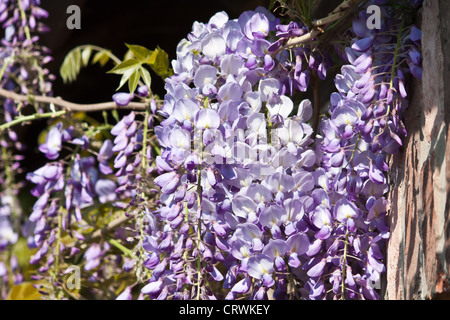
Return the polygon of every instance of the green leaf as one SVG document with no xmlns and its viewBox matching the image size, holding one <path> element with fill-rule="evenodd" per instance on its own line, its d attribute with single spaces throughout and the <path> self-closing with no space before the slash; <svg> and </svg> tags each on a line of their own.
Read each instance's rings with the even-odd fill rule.
<svg viewBox="0 0 450 320">
<path fill-rule="evenodd" d="M 149 88 L 151 87 L 151 76 L 148 70 L 143 67 L 142 66 L 139 70 L 142 78 L 146 86 Z"/>
<path fill-rule="evenodd" d="M 83 66 L 87 66 L 89 62 L 90 57 L 92 52 L 92 49 L 89 45 L 88 47 L 84 49 L 81 53 L 82 60 Z"/>
<path fill-rule="evenodd" d="M 123 74 L 124 74 L 130 71 L 131 69 L 133 73 L 141 64 L 138 60 L 134 59 L 130 59 L 125 61 L 115 66 L 112 70 L 108 71 L 108 73 Z"/>
<path fill-rule="evenodd" d="M 17 242 L 14 245 L 12 249 L 12 253 L 16 256 L 20 267 L 25 268 L 23 267 L 29 266 L 29 260 L 32 253 L 27 244 L 27 240 L 24 238 L 19 238 Z"/>
<path fill-rule="evenodd" d="M 5 59 L 4 60 L 3 65 L 0 71 L 0 80 L 2 80 L 7 68 L 8 68 L 9 65 L 14 62 L 14 52 L 13 54 Z"/>
<path fill-rule="evenodd" d="M 64 59 L 59 71 L 62 78 L 65 83 L 75 81 L 80 72 L 81 68 L 87 66 L 94 50 L 98 51 L 95 55 L 92 61 L 92 64 L 99 63 L 102 67 L 110 60 L 112 55 L 109 50 L 99 48 L 95 46 L 89 45 L 81 45 L 83 46 L 76 47 L 69 52 Z"/>
<path fill-rule="evenodd" d="M 81 48 L 77 47 L 77 48 L 71 50 L 66 56 L 60 68 L 59 72 L 64 83 L 69 82 L 74 82 L 80 72 L 83 63 L 82 59 Z"/>
<path fill-rule="evenodd" d="M 63 64 L 61 66 L 59 71 L 60 75 L 63 80 L 63 81 L 65 84 L 68 80 L 68 68 L 67 64 L 64 63 L 66 61 L 63 61 Z"/>
<path fill-rule="evenodd" d="M 126 45 L 129 49 L 139 61 L 144 62 L 150 58 L 150 57 L 153 53 L 154 52 L 142 46 L 136 45 L 132 45 L 126 44 Z"/>
<path fill-rule="evenodd" d="M 60 68 L 60 73 L 62 80 L 63 78 L 64 83 L 67 83 L 68 81 L 72 81 L 72 75 L 71 77 L 72 71 L 71 72 L 72 66 L 72 54 L 69 52 L 68 56 L 67 54 Z"/>
<path fill-rule="evenodd" d="M 71 82 L 75 80 L 79 73 L 81 69 L 82 65 L 82 60 L 81 49 L 77 47 L 69 52 L 66 56 L 60 68 L 60 74 L 64 82 Z"/>
<path fill-rule="evenodd" d="M 34 287 L 32 283 L 28 282 L 24 282 L 24 283 L 17 285 L 13 286 L 8 294 L 6 300 L 42 300 L 41 295 L 38 290 Z"/>
<path fill-rule="evenodd" d="M 123 85 L 128 81 L 129 77 L 128 75 L 128 77 L 125 75 L 122 76 L 119 86 L 116 89 L 116 91 L 120 90 Z"/>
<path fill-rule="evenodd" d="M 121 121 L 120 120 L 118 112 L 115 108 L 114 110 L 111 111 L 111 114 L 116 121 L 117 122 Z"/>
<path fill-rule="evenodd" d="M 103 50 L 96 53 L 92 61 L 93 64 L 98 63 L 103 67 L 109 60 L 110 58 L 109 53 L 110 55 L 110 50 Z"/>
<path fill-rule="evenodd" d="M 153 52 L 149 59 L 146 60 L 146 62 L 158 76 L 162 77 L 163 79 L 169 76 L 170 74 L 169 66 L 170 64 L 169 60 L 168 55 L 165 51 L 158 47 L 153 51 Z"/>
<path fill-rule="evenodd" d="M 134 72 L 134 70 L 127 70 L 129 71 L 124 74 L 123 74 L 119 85 L 117 89 L 116 90 L 116 91 L 120 89 L 129 79 Z"/>
<path fill-rule="evenodd" d="M 73 51 L 73 61 L 72 59 L 73 67 L 72 69 L 73 73 L 72 75 L 74 80 L 76 77 L 79 73 L 81 69 L 82 65 L 82 61 L 81 50 L 78 48 Z"/>
<path fill-rule="evenodd" d="M 268 10 L 270 13 L 273 9 L 277 1 L 278 0 L 270 0 L 269 7 L 268 6 Z"/>
<path fill-rule="evenodd" d="M 77 75 L 77 71 L 76 64 L 75 55 L 73 54 L 70 59 L 69 62 L 69 67 L 68 71 L 69 81 L 71 82 L 75 81 Z"/>
<path fill-rule="evenodd" d="M 138 82 L 140 78 L 140 75 L 139 70 L 135 70 L 131 75 L 128 83 L 129 87 L 129 90 L 130 94 L 134 93 L 134 92 L 136 89 Z"/>
<path fill-rule="evenodd" d="M 127 60 L 136 58 L 134 54 L 133 54 L 131 50 L 127 50 L 127 51 L 124 56 L 123 61 L 126 61 Z"/>
</svg>

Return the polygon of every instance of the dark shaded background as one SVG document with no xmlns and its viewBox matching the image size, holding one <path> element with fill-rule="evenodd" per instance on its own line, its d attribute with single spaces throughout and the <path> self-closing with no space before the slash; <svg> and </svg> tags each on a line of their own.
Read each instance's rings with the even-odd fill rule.
<svg viewBox="0 0 450 320">
<path fill-rule="evenodd" d="M 187 36 L 190 31 L 194 21 L 206 22 L 218 11 L 226 11 L 231 19 L 237 18 L 243 11 L 254 9 L 259 5 L 268 6 L 270 0 L 236 0 L 202 1 L 197 0 L 179 1 L 130 0 L 126 1 L 96 0 L 42 0 L 42 7 L 48 11 L 50 15 L 46 22 L 51 29 L 51 33 L 41 36 L 41 43 L 52 50 L 54 61 L 48 64 L 50 71 L 57 76 L 54 86 L 54 94 L 70 101 L 81 103 L 89 103 L 110 101 L 111 97 L 118 85 L 121 76 L 105 73 L 114 65 L 108 64 L 103 68 L 97 65 L 82 69 L 77 81 L 71 84 L 64 84 L 59 76 L 59 68 L 66 54 L 76 46 L 84 44 L 94 44 L 111 50 L 117 57 L 122 58 L 127 50 L 125 43 L 142 45 L 150 49 L 154 48 L 158 45 L 169 54 L 169 60 L 174 59 L 176 47 L 179 41 Z M 81 30 L 69 30 L 66 26 L 66 20 L 70 15 L 66 11 L 69 5 L 78 5 L 81 9 Z M 163 81 L 156 76 L 152 76 L 152 90 L 161 96 L 165 95 Z"/>
</svg>

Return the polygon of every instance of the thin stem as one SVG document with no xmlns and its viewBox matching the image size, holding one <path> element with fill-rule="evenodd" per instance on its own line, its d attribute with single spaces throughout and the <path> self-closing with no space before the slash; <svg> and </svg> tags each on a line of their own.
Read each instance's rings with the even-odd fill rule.
<svg viewBox="0 0 450 320">
<path fill-rule="evenodd" d="M 267 133 L 268 145 L 271 146 L 272 144 L 272 130 L 273 124 L 270 119 L 269 112 L 268 110 L 266 115 L 267 119 Z"/>
<path fill-rule="evenodd" d="M 10 167 L 9 166 L 9 160 L 8 151 L 6 147 L 2 146 L 2 155 L 4 163 L 4 168 L 6 175 L 6 179 L 5 183 L 8 187 L 12 187 L 11 186 L 13 179 Z"/>
<path fill-rule="evenodd" d="M 357 149 L 358 149 L 358 145 L 361 138 L 361 134 L 359 134 L 356 142 L 355 147 L 352 153 L 351 157 L 346 166 L 347 168 L 348 164 L 350 164 L 351 163 L 353 159 Z"/>
<path fill-rule="evenodd" d="M 347 230 L 345 237 L 345 241 L 343 257 L 342 273 L 341 286 L 341 292 L 342 294 L 341 299 L 344 300 L 345 294 L 345 282 L 346 272 L 347 256 L 348 238 L 348 232 Z"/>
<path fill-rule="evenodd" d="M 123 253 L 131 258 L 133 258 L 133 252 L 129 249 L 124 246 L 118 241 L 116 239 L 106 238 L 105 238 L 109 243 L 117 248 L 123 252 Z"/>
<path fill-rule="evenodd" d="M 103 52 L 117 64 L 120 64 L 122 61 L 110 51 L 98 46 L 94 45 L 81 45 L 77 48 L 83 49 L 88 48 L 101 52 Z"/>
<path fill-rule="evenodd" d="M 54 269 L 54 274 L 53 276 L 56 283 L 57 279 L 59 268 L 61 244 L 63 211 L 58 213 L 56 240 L 55 250 L 56 250 L 55 256 Z M 81 146 L 77 145 L 75 149 L 73 154 L 71 155 L 71 159 L 69 164 L 66 169 L 64 181 L 64 185 L 59 195 L 61 205 L 65 202 L 65 190 L 67 186 L 67 182 L 69 179 L 71 173 L 71 169 L 75 160 L 75 154 L 79 152 Z M 67 214 L 71 214 L 68 211 Z"/>
<path fill-rule="evenodd" d="M 105 227 L 101 229 L 96 230 L 91 236 L 88 241 L 94 241 L 100 238 L 109 232 L 124 224 L 130 220 L 134 217 L 133 215 L 129 215 L 129 216 L 124 215 L 112 221 Z"/>
<path fill-rule="evenodd" d="M 0 125 L 0 132 L 1 132 L 13 126 L 24 122 L 33 121 L 38 119 L 49 118 L 53 118 L 64 115 L 68 111 L 64 110 L 62 110 L 55 112 L 41 113 L 37 113 L 27 116 L 20 116 L 9 122 Z"/>
<path fill-rule="evenodd" d="M 401 36 L 404 28 L 404 24 L 405 20 L 403 19 L 399 30 L 397 38 L 397 42 L 394 56 L 393 65 L 394 66 L 396 66 L 396 63 L 398 58 L 398 54 L 401 43 Z M 391 77 L 390 88 L 392 88 L 394 87 L 393 80 L 394 82 L 395 72 L 395 67 L 393 67 L 392 70 Z"/>
<path fill-rule="evenodd" d="M 271 56 L 274 57 L 280 52 L 286 49 L 293 48 L 298 46 L 318 36 L 322 31 L 318 29 L 315 28 L 310 32 L 306 34 L 299 37 L 290 38 L 286 43 L 277 50 L 272 53 Z"/>
<path fill-rule="evenodd" d="M 300 13 L 301 18 L 303 19 L 301 19 L 302 21 L 305 17 L 304 9 L 303 0 L 302 1 L 302 5 L 300 5 L 299 0 L 296 0 L 296 4 L 298 9 Z M 305 22 L 304 20 L 303 22 Z"/>
<path fill-rule="evenodd" d="M 365 156 L 369 161 L 372 161 L 372 158 L 369 157 L 365 152 L 366 151 L 363 151 L 358 148 L 357 149 L 360 153 L 361 154 Z"/>
<path fill-rule="evenodd" d="M 359 2 L 363 2 L 362 1 L 356 0 L 344 0 L 341 4 L 334 9 L 327 17 L 320 19 L 317 20 L 312 23 L 314 27 L 317 27 L 327 25 L 336 21 L 342 18 L 347 14 L 347 10 L 351 8 L 351 7 Z"/>
<path fill-rule="evenodd" d="M 1 70 L 0 71 L 0 81 L 2 80 L 3 76 L 6 71 L 6 70 L 9 66 L 14 60 L 14 52 L 13 54 L 4 60 L 4 63 Z"/>
<path fill-rule="evenodd" d="M 22 0 L 17 0 L 21 18 L 24 23 L 24 29 L 26 37 L 28 41 L 31 41 L 31 37 L 30 30 L 28 24 L 28 20 L 25 12 L 21 4 Z"/>
<path fill-rule="evenodd" d="M 141 165 L 142 173 L 142 179 L 143 177 L 144 181 L 147 174 L 147 157 L 146 152 L 147 148 L 148 136 L 149 127 L 148 123 L 150 110 L 147 107 L 146 110 L 144 122 L 143 138 L 142 147 Z"/>
<path fill-rule="evenodd" d="M 314 98 L 313 111 L 313 121 L 312 125 L 313 130 L 312 139 L 314 139 L 316 135 L 318 129 L 320 113 L 320 96 L 319 85 L 320 85 L 318 76 L 316 72 L 313 73 L 312 81 L 312 85 Z"/>
<path fill-rule="evenodd" d="M 200 300 L 200 292 L 202 279 L 201 260 L 200 246 L 202 239 L 201 235 L 202 223 L 202 197 L 201 174 L 201 166 L 203 155 L 203 138 L 201 138 L 200 149 L 200 164 L 198 165 L 197 198 L 198 213 L 197 220 L 198 218 L 197 225 L 197 239 L 198 237 L 197 246 L 198 251 L 197 262 L 197 287 L 196 300 Z"/>
<path fill-rule="evenodd" d="M 59 97 L 37 96 L 31 96 L 18 94 L 12 91 L 6 90 L 0 87 L 0 96 L 11 99 L 15 101 L 24 102 L 29 102 L 30 100 L 39 103 L 50 104 L 54 104 L 55 106 L 59 106 L 68 111 L 75 111 L 90 112 L 108 110 L 146 110 L 148 104 L 144 103 L 135 102 L 131 102 L 126 106 L 119 106 L 114 102 L 107 102 L 92 104 L 79 104 L 67 101 Z"/>
<path fill-rule="evenodd" d="M 38 71 L 37 74 L 39 81 L 39 91 L 41 92 L 45 92 L 45 81 L 42 68 L 40 67 L 36 58 L 34 56 L 33 60 L 33 64 L 34 68 Z"/>
<path fill-rule="evenodd" d="M 347 253 L 346 257 L 349 258 L 350 258 L 363 262 L 363 260 L 353 255 L 351 255 Z M 345 249 L 340 249 L 343 250 Z"/>
<path fill-rule="evenodd" d="M 390 63 L 378 65 L 372 67 L 373 70 L 381 68 L 384 68 L 388 66 L 392 67 L 392 70 L 396 69 L 394 68 L 402 64 L 406 59 L 405 59 L 403 60 L 398 63 L 394 63 L 392 64 Z"/>
<path fill-rule="evenodd" d="M 299 37 L 295 37 L 288 39 L 286 43 L 277 50 L 270 55 L 274 57 L 280 52 L 286 49 L 296 47 L 318 36 L 319 34 L 324 32 L 323 28 L 345 17 L 349 12 L 351 8 L 355 5 L 362 2 L 361 0 L 345 0 L 337 7 L 326 17 L 312 22 L 313 29 L 308 33 Z"/>
<path fill-rule="evenodd" d="M 306 0 L 302 0 L 301 3 L 302 1 L 303 15 L 306 20 L 306 22 L 309 22 L 306 15 L 307 10 L 306 7 Z"/>
<path fill-rule="evenodd" d="M 55 262 L 54 274 L 53 276 L 54 282 L 56 282 L 59 269 L 60 252 L 61 248 L 62 220 L 62 214 L 60 213 L 58 214 L 57 231 L 56 235 Z"/>
<path fill-rule="evenodd" d="M 312 5 L 312 0 L 309 0 L 308 3 L 308 23 L 311 19 L 311 15 Z"/>
<path fill-rule="evenodd" d="M 189 210 L 187 204 L 187 202 L 184 202 L 184 208 L 185 220 L 184 218 L 185 223 L 189 224 Z M 185 262 L 185 266 L 188 260 L 188 253 L 186 249 L 183 254 L 183 259 Z M 184 265 L 183 269 L 185 267 Z"/>
<path fill-rule="evenodd" d="M 202 222 L 201 218 L 202 214 L 201 203 L 201 189 L 202 191 L 201 184 L 201 170 L 199 170 L 198 177 L 198 193 L 197 197 L 199 212 L 197 230 L 197 235 L 198 239 L 197 246 L 198 251 L 197 260 L 197 291 L 196 300 L 200 300 L 200 293 L 202 277 L 201 263 L 200 244 L 202 240 L 201 237 L 201 226 Z"/>
</svg>

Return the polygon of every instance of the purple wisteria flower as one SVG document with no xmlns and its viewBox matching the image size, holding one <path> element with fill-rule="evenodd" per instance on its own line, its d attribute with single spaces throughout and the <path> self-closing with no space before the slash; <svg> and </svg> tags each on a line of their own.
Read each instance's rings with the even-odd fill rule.
<svg viewBox="0 0 450 320">
<path fill-rule="evenodd" d="M 255 279 L 262 280 L 264 286 L 269 287 L 273 286 L 275 282 L 272 277 L 272 273 L 274 272 L 274 268 L 273 259 L 272 259 L 266 255 L 262 254 L 256 254 L 249 259 L 248 264 L 248 274 Z"/>
<path fill-rule="evenodd" d="M 389 230 L 385 221 L 387 202 L 385 195 L 388 190 L 386 175 L 389 168 L 386 162 L 387 155 L 397 152 L 402 144 L 401 136 L 407 134 L 401 121 L 402 113 L 406 106 L 406 74 L 416 75 L 410 65 L 420 68 L 420 53 L 415 41 L 420 39 L 414 27 L 404 29 L 400 40 L 410 45 L 403 47 L 397 47 L 397 36 L 386 37 L 382 34 L 387 30 L 397 30 L 398 21 L 383 11 L 382 29 L 369 30 L 366 25 L 367 13 L 363 11 L 354 18 L 351 31 L 354 36 L 349 47 L 344 49 L 348 63 L 341 68 L 341 72 L 335 78 L 336 92 L 331 95 L 329 111 L 330 117 L 321 122 L 321 131 L 315 142 L 320 143 L 320 170 L 316 174 L 316 184 L 322 186 L 325 192 L 314 190 L 313 200 L 318 205 L 310 216 L 315 227 L 317 240 L 312 243 L 307 253 L 311 258 L 307 265 L 307 273 L 311 278 L 307 284 L 310 298 L 377 299 L 378 295 L 373 284 L 379 281 L 381 273 L 385 271 L 382 252 L 385 240 L 389 237 Z M 321 251 L 319 246 L 325 246 L 326 251 Z M 402 62 L 397 65 L 394 57 Z"/>
<path fill-rule="evenodd" d="M 143 130 L 133 111 L 119 121 L 110 132 L 116 137 L 111 145 L 106 142 L 97 160 L 108 168 L 108 160 L 113 152 L 119 194 L 128 192 L 134 205 L 142 203 L 145 229 L 135 251 L 143 255 L 144 266 L 151 272 L 140 293 L 152 299 L 268 299 L 268 292 L 275 299 L 377 299 L 378 294 L 374 286 L 385 271 L 383 252 L 389 233 L 385 220 L 387 208 L 387 155 L 399 151 L 405 132 L 401 117 L 406 105 L 408 74 L 420 74 L 420 34 L 413 26 L 404 29 L 399 42 L 409 44 L 399 49 L 395 33 L 384 34 L 400 25 L 397 16 L 384 14 L 381 30 L 369 30 L 363 22 L 368 13 L 357 14 L 347 34 L 353 37 L 342 51 L 347 61 L 333 81 L 337 90 L 331 95 L 328 116 L 320 118 L 319 132 L 314 133 L 309 122 L 314 114 L 311 100 L 298 101 L 292 98 L 297 91 L 307 92 L 311 77 L 325 80 L 330 62 L 329 56 L 311 44 L 285 49 L 288 39 L 310 32 L 307 26 L 294 21 L 285 26 L 264 8 L 258 8 L 232 20 L 225 12 L 216 13 L 207 23 L 195 22 L 186 38 L 179 42 L 172 66 L 175 74 L 165 79 L 164 103 L 157 113 L 160 119 L 154 129 L 160 148 L 153 164 L 151 150 L 143 150 Z M 97 178 L 94 190 L 100 201 L 112 201 L 113 182 L 104 178 Z M 140 198 L 149 179 L 159 194 L 154 208 L 146 207 Z M 90 189 L 86 187 L 82 199 L 87 201 Z M 221 285 L 223 290 L 212 290 Z"/>
<path fill-rule="evenodd" d="M 59 123 L 59 124 L 51 129 L 50 130 L 47 135 L 45 143 L 40 145 L 39 148 L 40 151 L 45 154 L 48 159 L 53 160 L 59 157 L 59 152 L 61 151 L 62 145 L 62 140 L 61 129 L 62 123 Z"/>
<path fill-rule="evenodd" d="M 161 190 L 160 206 L 147 219 L 153 225 L 144 246 L 149 256 L 146 265 L 152 272 L 152 278 L 141 291 L 153 299 L 161 299 L 170 294 L 179 299 L 190 299 L 199 295 L 202 299 L 216 298 L 206 283 L 224 281 L 224 288 L 229 289 L 224 299 L 235 299 L 242 295 L 249 295 L 257 299 L 267 299 L 267 288 L 274 288 L 278 299 L 287 295 L 287 277 L 277 274 L 293 267 L 301 274 L 303 265 L 309 258 L 317 229 L 310 218 L 318 204 L 311 201 L 310 193 L 323 188 L 316 186 L 312 172 L 318 159 L 312 147 L 312 130 L 307 121 L 312 117 L 312 106 L 309 100 L 302 101 L 298 106 L 288 97 L 269 51 L 271 41 L 270 32 L 275 30 L 278 20 L 264 9 L 244 12 L 237 20 L 230 20 L 225 13 L 217 13 L 208 24 L 194 23 L 192 33 L 178 44 L 177 59 L 171 63 L 179 72 L 166 80 L 166 93 L 160 113 L 165 119 L 154 129 L 162 150 L 155 160 L 158 175 L 153 181 Z M 116 125 L 112 133 L 118 137 L 126 127 L 124 123 Z M 219 263 L 229 267 L 224 275 L 214 266 Z M 117 153 L 127 144 L 118 142 Z M 196 262 L 189 261 L 188 257 L 193 257 Z"/>
<path fill-rule="evenodd" d="M 119 92 L 119 93 L 114 94 L 112 98 L 115 103 L 119 106 L 127 106 L 131 101 L 134 97 L 134 94 L 127 93 L 123 92 Z"/>
<path fill-rule="evenodd" d="M 7 246 L 15 244 L 17 242 L 19 235 L 20 234 L 16 233 L 7 216 L 0 216 L 0 251 L 3 251 Z"/>
<path fill-rule="evenodd" d="M 68 165 L 66 159 L 58 159 L 58 152 L 62 150 L 63 144 L 70 144 L 88 152 L 92 147 L 88 135 L 81 133 L 76 137 L 72 126 L 64 129 L 62 123 L 58 124 L 49 131 L 44 149 L 41 145 L 41 151 L 46 152 L 47 159 L 55 158 L 40 168 L 27 174 L 27 180 L 35 185 L 30 194 L 37 198 L 33 206 L 29 219 L 22 232 L 27 239 L 28 245 L 37 250 L 30 258 L 30 264 L 39 264 L 38 273 L 45 274 L 53 263 L 55 259 L 53 247 L 56 235 L 55 222 L 59 221 L 60 228 L 79 241 L 85 241 L 85 236 L 73 227 L 84 221 L 84 210 L 95 204 L 115 204 L 122 196 L 116 192 L 117 187 L 116 182 L 107 177 L 113 172 L 109 166 L 108 161 L 113 155 L 113 143 L 109 140 L 105 140 L 98 151 L 97 156 L 73 154 Z M 102 249 L 98 250 L 99 244 L 94 243 L 85 253 L 86 260 L 85 269 L 91 270 L 99 266 L 100 260 L 110 248 L 107 244 L 103 244 Z M 71 247 L 69 256 L 76 255 L 81 249 L 77 247 Z M 42 274 L 34 275 L 34 279 L 42 279 Z M 56 140 L 59 148 L 54 148 Z M 61 245 L 61 253 L 65 248 Z"/>
</svg>

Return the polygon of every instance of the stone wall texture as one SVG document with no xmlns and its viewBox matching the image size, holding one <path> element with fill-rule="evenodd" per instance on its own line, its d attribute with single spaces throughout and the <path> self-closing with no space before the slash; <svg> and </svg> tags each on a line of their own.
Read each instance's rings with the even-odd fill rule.
<svg viewBox="0 0 450 320">
<path fill-rule="evenodd" d="M 391 206 L 388 217 L 391 228 L 391 236 L 387 248 L 387 271 L 383 289 L 384 299 L 391 300 L 431 299 L 450 299 L 450 289 L 448 285 L 450 262 L 450 104 L 450 6 L 449 0 L 425 0 L 417 21 L 422 30 L 423 72 L 423 81 L 413 81 L 410 90 L 410 104 L 404 121 L 409 135 L 404 141 L 403 151 L 392 157 L 390 179 L 391 191 L 389 195 Z"/>
</svg>

